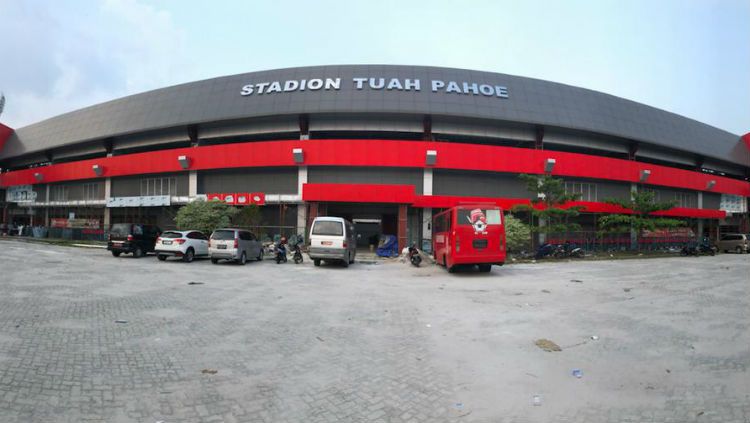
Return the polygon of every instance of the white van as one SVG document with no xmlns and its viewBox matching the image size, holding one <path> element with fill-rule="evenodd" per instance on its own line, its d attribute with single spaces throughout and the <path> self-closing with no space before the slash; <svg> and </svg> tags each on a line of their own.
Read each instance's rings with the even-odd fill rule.
<svg viewBox="0 0 750 423">
<path fill-rule="evenodd" d="M 309 256 L 313 261 L 315 266 L 320 266 L 321 260 L 330 261 L 335 260 L 343 263 L 345 267 L 354 262 L 356 254 L 356 232 L 352 223 L 340 217 L 317 217 L 313 222 L 310 233 L 310 241 Z"/>
</svg>

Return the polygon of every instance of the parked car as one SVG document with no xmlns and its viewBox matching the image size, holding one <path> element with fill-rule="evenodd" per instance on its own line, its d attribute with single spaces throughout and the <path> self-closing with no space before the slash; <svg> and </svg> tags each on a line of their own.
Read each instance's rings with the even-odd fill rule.
<svg viewBox="0 0 750 423">
<path fill-rule="evenodd" d="M 338 217 L 316 217 L 312 225 L 310 235 L 310 246 L 308 254 L 313 261 L 315 266 L 319 266 L 322 261 L 338 261 L 343 263 L 345 267 L 354 262 L 356 255 L 356 232 L 353 224 L 345 219 Z"/>
<path fill-rule="evenodd" d="M 262 246 L 255 235 L 249 231 L 240 229 L 226 228 L 215 230 L 210 237 L 209 246 L 209 253 L 212 263 L 216 264 L 220 260 L 232 260 L 240 264 L 244 265 L 248 259 L 254 259 L 259 261 L 263 259 L 263 251 Z"/>
<path fill-rule="evenodd" d="M 718 249 L 726 253 L 730 251 L 738 253 L 750 253 L 750 244 L 748 240 L 748 235 L 744 234 L 736 233 L 728 233 L 721 235 L 718 244 Z"/>
<path fill-rule="evenodd" d="M 164 261 L 171 256 L 180 257 L 185 262 L 192 262 L 195 257 L 209 257 L 208 245 L 209 241 L 207 236 L 199 231 L 167 231 L 163 233 L 156 239 L 155 252 L 159 260 Z"/>
<path fill-rule="evenodd" d="M 118 223 L 112 225 L 109 235 L 107 247 L 114 257 L 118 257 L 123 253 L 132 253 L 134 258 L 139 258 L 148 253 L 154 251 L 156 240 L 162 232 L 157 226 L 137 223 Z"/>
</svg>

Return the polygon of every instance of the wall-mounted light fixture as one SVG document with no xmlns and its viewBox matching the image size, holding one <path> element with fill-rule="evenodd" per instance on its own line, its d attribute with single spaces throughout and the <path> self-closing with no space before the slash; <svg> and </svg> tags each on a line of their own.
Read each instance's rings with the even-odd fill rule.
<svg viewBox="0 0 750 423">
<path fill-rule="evenodd" d="M 92 170 L 94 171 L 95 175 L 99 177 L 103 175 L 104 168 L 101 166 L 97 164 L 93 165 L 92 166 Z"/>
<path fill-rule="evenodd" d="M 181 156 L 178 156 L 178 161 L 182 169 L 188 169 L 190 166 L 190 160 L 187 156 L 183 155 L 179 155 Z"/>
<path fill-rule="evenodd" d="M 43 180 L 43 175 L 41 173 L 37 172 L 38 173 L 34 173 L 34 178 L 39 182 Z"/>
<path fill-rule="evenodd" d="M 706 190 L 711 190 L 716 185 L 716 181 L 715 180 L 711 180 L 707 183 Z"/>
<path fill-rule="evenodd" d="M 552 158 L 547 158 L 545 162 L 545 164 L 544 169 L 545 173 L 552 173 L 556 163 L 556 159 Z"/>
<path fill-rule="evenodd" d="M 651 171 L 646 169 L 640 171 L 640 182 L 643 183 L 647 181 L 651 173 Z"/>
<path fill-rule="evenodd" d="M 304 163 L 304 153 L 302 148 L 293 148 L 292 152 L 293 154 L 294 163 L 299 164 Z"/>
<path fill-rule="evenodd" d="M 426 155 L 426 165 L 429 166 L 433 166 L 436 164 L 437 156 L 437 151 L 435 150 L 427 150 Z"/>
</svg>

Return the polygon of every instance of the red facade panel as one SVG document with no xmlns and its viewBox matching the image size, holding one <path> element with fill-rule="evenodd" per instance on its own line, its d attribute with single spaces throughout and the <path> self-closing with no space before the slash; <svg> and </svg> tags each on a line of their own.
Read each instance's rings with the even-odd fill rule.
<svg viewBox="0 0 750 423">
<path fill-rule="evenodd" d="M 197 170 L 244 167 L 296 166 L 292 153 L 293 148 L 303 148 L 306 166 L 358 166 L 425 167 L 426 151 L 435 149 L 438 153 L 435 168 L 537 174 L 544 173 L 544 162 L 549 158 L 556 159 L 553 175 L 633 182 L 639 182 L 641 170 L 650 170 L 648 184 L 695 190 L 706 190 L 710 180 L 716 181 L 711 192 L 750 196 L 750 183 L 720 176 L 633 161 L 573 153 L 506 147 L 435 142 L 379 140 L 351 140 L 337 140 L 273 141 L 231 144 L 174 149 L 79 161 L 4 173 L 0 177 L 0 186 L 9 186 L 94 178 L 92 167 L 95 163 L 104 168 L 104 176 L 110 177 L 140 174 L 184 171 L 177 160 L 180 155 L 187 155 L 191 160 L 190 170 Z M 42 175 L 41 181 L 34 178 L 35 172 Z"/>
<path fill-rule="evenodd" d="M 416 197 L 415 192 L 415 187 L 411 185 L 364 184 L 344 184 L 328 183 L 312 184 L 308 183 L 303 185 L 303 190 L 302 197 L 304 201 L 325 202 L 352 202 L 375 203 L 386 203 L 409 204 L 413 203 Z"/>
</svg>

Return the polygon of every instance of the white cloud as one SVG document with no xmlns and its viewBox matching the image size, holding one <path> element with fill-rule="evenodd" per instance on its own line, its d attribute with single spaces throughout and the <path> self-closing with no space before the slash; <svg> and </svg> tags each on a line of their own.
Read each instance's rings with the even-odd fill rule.
<svg viewBox="0 0 750 423">
<path fill-rule="evenodd" d="M 5 22 L 11 22 L 0 29 L 0 39 L 11 41 L 0 43 L 0 56 L 4 64 L 0 68 L 0 89 L 6 93 L 7 103 L 1 121 L 16 128 L 67 112 L 108 100 L 190 79 L 194 74 L 189 62 L 186 32 L 175 23 L 169 13 L 140 3 L 136 0 L 109 0 L 97 5 L 87 4 L 71 7 L 66 3 L 52 3 L 45 8 L 35 7 L 33 3 L 0 0 L 0 8 Z"/>
</svg>

